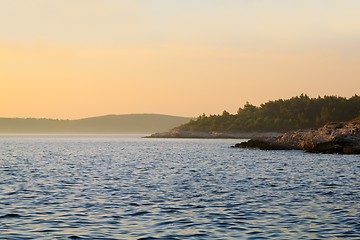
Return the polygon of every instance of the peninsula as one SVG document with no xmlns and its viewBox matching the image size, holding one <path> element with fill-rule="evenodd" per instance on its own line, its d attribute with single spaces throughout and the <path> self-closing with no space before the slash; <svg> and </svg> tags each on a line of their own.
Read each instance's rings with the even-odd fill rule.
<svg viewBox="0 0 360 240">
<path fill-rule="evenodd" d="M 360 98 L 357 94 L 349 98 L 334 96 L 328 96 L 313 98 L 303 94 L 299 96 L 293 97 L 285 100 L 281 99 L 264 103 L 258 107 L 251 104 L 247 103 L 234 114 L 225 111 L 220 115 L 208 115 L 202 114 L 196 119 L 189 121 L 189 122 L 174 128 L 169 131 L 155 133 L 149 136 L 153 138 L 241 138 L 245 139 L 258 138 L 266 138 L 278 136 L 286 132 L 302 129 L 309 129 L 318 128 L 332 122 L 343 122 L 352 120 L 360 116 Z"/>
</svg>

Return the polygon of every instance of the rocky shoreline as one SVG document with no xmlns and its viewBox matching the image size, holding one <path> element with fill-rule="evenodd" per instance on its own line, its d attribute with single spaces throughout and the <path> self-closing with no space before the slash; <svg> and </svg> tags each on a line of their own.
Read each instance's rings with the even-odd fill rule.
<svg viewBox="0 0 360 240">
<path fill-rule="evenodd" d="M 246 142 L 239 143 L 232 147 L 241 148 L 251 148 L 263 150 L 303 150 L 310 153 L 341 154 L 360 154 L 360 121 L 350 121 L 348 122 L 336 122 L 327 124 L 318 129 L 309 129 L 293 131 L 288 132 L 276 137 L 254 138 Z"/>
<path fill-rule="evenodd" d="M 265 132 L 263 133 L 259 132 L 255 132 L 233 133 L 208 132 L 194 131 L 189 131 L 178 129 L 174 129 L 168 132 L 156 133 L 149 135 L 145 138 L 207 138 L 211 139 L 216 138 L 221 139 L 219 138 L 230 139 L 242 139 L 263 138 L 268 138 L 277 136 L 281 134 L 282 133 L 272 132 Z"/>
</svg>

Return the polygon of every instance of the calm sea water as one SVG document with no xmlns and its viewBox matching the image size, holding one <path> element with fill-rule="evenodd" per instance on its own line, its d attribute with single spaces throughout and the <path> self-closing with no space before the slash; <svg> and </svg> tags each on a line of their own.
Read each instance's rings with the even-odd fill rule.
<svg viewBox="0 0 360 240">
<path fill-rule="evenodd" d="M 32 135 L 1 135 L 0 140 L 0 239 L 212 239 L 360 239 L 360 156 L 326 155 L 314 155 L 296 151 L 262 151 L 230 148 L 237 140 L 155 139 L 144 139 L 137 135 L 94 135 L 60 135 L 54 136 Z"/>
</svg>

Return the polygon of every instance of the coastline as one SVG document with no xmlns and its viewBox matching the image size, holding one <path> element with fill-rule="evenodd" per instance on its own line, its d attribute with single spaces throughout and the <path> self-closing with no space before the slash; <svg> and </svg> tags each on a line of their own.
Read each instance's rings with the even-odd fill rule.
<svg viewBox="0 0 360 240">
<path fill-rule="evenodd" d="M 271 137 L 255 139 L 253 138 L 246 142 L 235 144 L 234 148 L 250 148 L 264 150 L 303 150 L 309 153 L 341 154 L 360 154 L 360 121 L 341 122 L 335 122 L 329 123 L 317 129 L 302 129 L 285 133 L 277 137 Z"/>
<path fill-rule="evenodd" d="M 213 132 L 191 131 L 187 131 L 176 129 L 167 132 L 155 133 L 145 137 L 146 138 L 193 138 L 220 139 L 253 139 L 268 138 L 280 136 L 283 133 L 275 132 L 249 132 L 229 133 Z"/>
</svg>

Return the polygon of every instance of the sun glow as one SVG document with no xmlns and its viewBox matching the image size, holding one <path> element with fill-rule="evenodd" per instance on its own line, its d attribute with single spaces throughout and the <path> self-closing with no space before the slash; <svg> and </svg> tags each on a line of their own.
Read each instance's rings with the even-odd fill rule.
<svg viewBox="0 0 360 240">
<path fill-rule="evenodd" d="M 203 112 L 214 114 L 220 113 L 225 109 L 233 113 L 247 101 L 257 105 L 270 99 L 287 98 L 304 92 L 311 96 L 324 95 L 338 95 L 346 97 L 353 96 L 360 87 L 359 50 L 360 31 L 354 23 L 360 21 L 358 11 L 360 4 L 356 1 L 304 1 L 298 3 L 283 1 L 265 2 L 229 1 L 225 3 L 196 1 L 192 2 L 144 1 L 134 3 L 130 1 L 64 1 L 52 2 L 37 0 L 28 5 L 22 1 L 0 2 L 0 22 L 7 23 L 0 34 L 0 115 L 4 117 L 30 117 L 75 118 L 114 113 L 159 113 L 188 116 L 197 116 Z"/>
</svg>

